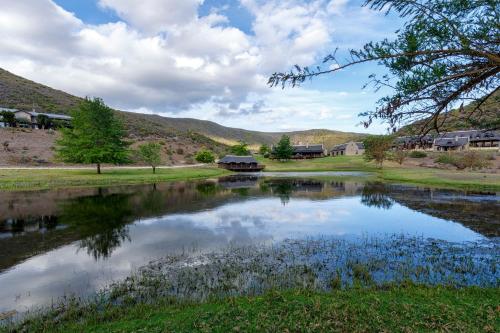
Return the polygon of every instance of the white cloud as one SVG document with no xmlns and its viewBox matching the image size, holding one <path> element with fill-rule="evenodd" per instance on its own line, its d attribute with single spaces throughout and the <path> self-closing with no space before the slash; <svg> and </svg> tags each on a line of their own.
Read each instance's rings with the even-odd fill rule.
<svg viewBox="0 0 500 333">
<path fill-rule="evenodd" d="M 266 84 L 267 78 L 273 72 L 286 70 L 296 63 L 305 66 L 314 64 L 326 53 L 334 28 L 332 16 L 345 9 L 346 1 L 311 0 L 306 2 L 297 0 L 240 0 L 241 4 L 252 16 L 251 33 L 247 33 L 229 24 L 230 20 L 215 10 L 209 16 L 199 17 L 198 10 L 202 0 L 99 0 L 100 7 L 116 12 L 121 20 L 113 23 L 94 25 L 87 24 L 55 4 L 52 0 L 3 0 L 0 15 L 0 66 L 17 74 L 79 96 L 100 96 L 113 107 L 134 111 L 198 117 L 206 119 L 226 121 L 227 125 L 255 128 L 255 122 L 262 121 L 270 129 L 276 128 L 275 122 L 288 118 L 281 126 L 307 126 L 313 122 L 294 123 L 294 119 L 315 118 L 318 110 L 323 121 L 338 111 L 326 97 L 320 102 L 316 91 L 309 93 L 304 89 L 283 92 L 269 89 Z M 342 97 L 338 92 L 326 96 Z"/>
<path fill-rule="evenodd" d="M 99 0 L 99 5 L 104 8 L 108 8 L 116 12 L 118 16 L 128 22 L 133 26 L 146 32 L 155 33 L 177 26 L 181 26 L 187 22 L 196 19 L 198 7 L 204 0 L 115 0 Z"/>
</svg>

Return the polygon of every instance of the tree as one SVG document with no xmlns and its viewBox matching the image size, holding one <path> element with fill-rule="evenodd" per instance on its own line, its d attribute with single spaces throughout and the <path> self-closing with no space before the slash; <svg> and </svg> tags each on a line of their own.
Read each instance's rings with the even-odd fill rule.
<svg viewBox="0 0 500 333">
<path fill-rule="evenodd" d="M 51 122 L 49 117 L 47 115 L 43 114 L 38 114 L 37 117 L 37 123 L 40 129 L 46 129 L 50 127 L 51 126 Z"/>
<path fill-rule="evenodd" d="M 206 150 L 202 150 L 198 152 L 195 157 L 196 161 L 200 162 L 201 163 L 213 163 L 215 162 L 215 158 L 214 154 L 210 151 Z"/>
<path fill-rule="evenodd" d="M 15 113 L 8 111 L 3 111 L 1 112 L 2 120 L 3 122 L 11 127 L 15 127 L 16 123 Z"/>
<path fill-rule="evenodd" d="M 264 156 L 265 155 L 270 153 L 270 147 L 266 144 L 264 144 L 259 147 L 259 153 Z"/>
<path fill-rule="evenodd" d="M 240 141 L 239 144 L 231 146 L 231 153 L 238 156 L 244 156 L 249 155 L 251 154 L 248 148 L 248 144 L 243 141 Z"/>
<path fill-rule="evenodd" d="M 366 160 L 369 161 L 375 160 L 379 167 L 382 167 L 383 161 L 387 158 L 387 154 L 393 143 L 393 137 L 388 135 L 371 135 L 366 137 L 363 141 L 364 147 L 365 147 L 365 151 L 364 155 Z"/>
<path fill-rule="evenodd" d="M 277 159 L 282 160 L 286 160 L 290 159 L 293 153 L 293 147 L 290 142 L 290 137 L 286 135 L 283 135 L 276 146 L 275 147 L 273 151 L 273 153 Z"/>
<path fill-rule="evenodd" d="M 340 62 L 335 52 L 325 57 L 323 62 L 329 66 L 327 70 L 318 67 L 314 70 L 297 66 L 293 70 L 283 73 L 274 73 L 269 80 L 270 86 L 283 85 L 297 86 L 306 80 L 317 76 L 336 72 L 358 64 L 369 62 L 376 62 L 386 67 L 388 73 L 381 78 L 371 73 L 367 85 L 372 84 L 375 89 L 386 88 L 392 89 L 392 93 L 380 99 L 375 109 L 359 114 L 365 117 L 363 123 L 366 128 L 376 119 L 385 121 L 393 131 L 407 123 L 419 121 L 419 130 L 422 135 L 433 129 L 437 131 L 454 118 L 458 117 L 474 126 L 483 126 L 491 129 L 500 128 L 500 117 L 496 116 L 497 108 L 484 109 L 484 105 L 487 99 L 499 92 L 500 70 L 500 59 L 498 31 L 498 14 L 500 10 L 499 1 L 485 0 L 366 0 L 364 5 L 376 10 L 389 12 L 394 11 L 406 21 L 402 29 L 398 30 L 396 39 L 368 43 L 360 50 L 349 50 L 350 58 L 344 62 Z M 475 101 L 470 111 L 463 111 L 463 102 Z M 447 112 L 459 104 L 461 112 Z"/>
<path fill-rule="evenodd" d="M 161 145 L 157 143 L 153 142 L 149 142 L 141 145 L 138 148 L 138 152 L 141 160 L 151 166 L 153 170 L 153 173 L 155 173 L 156 168 L 161 162 Z"/>
<path fill-rule="evenodd" d="M 397 162 L 398 164 L 402 165 L 404 161 L 408 156 L 408 152 L 400 148 L 399 148 L 395 150 L 393 156 L 393 160 Z"/>
<path fill-rule="evenodd" d="M 101 174 L 101 163 L 110 163 L 119 164 L 128 162 L 128 144 L 123 140 L 124 132 L 121 122 L 117 119 L 113 110 L 104 104 L 103 99 L 96 98 L 92 99 L 86 98 L 79 106 L 78 108 L 72 111 L 72 128 L 62 129 L 62 138 L 56 142 L 58 146 L 56 152 L 58 157 L 65 162 L 76 163 L 96 164 L 97 168 L 97 173 Z"/>
</svg>

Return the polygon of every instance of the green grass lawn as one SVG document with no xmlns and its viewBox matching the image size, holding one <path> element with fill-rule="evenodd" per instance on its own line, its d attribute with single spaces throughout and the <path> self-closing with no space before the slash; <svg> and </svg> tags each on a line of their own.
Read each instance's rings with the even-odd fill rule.
<svg viewBox="0 0 500 333">
<path fill-rule="evenodd" d="M 157 169 L 156 174 L 153 174 L 151 169 L 103 169 L 102 174 L 96 174 L 96 170 L 86 169 L 62 169 L 18 170 L 0 170 L 0 190 L 28 190 L 69 187 L 82 186 L 99 186 L 150 183 L 178 180 L 183 180 L 214 177 L 229 174 L 225 170 L 207 166 L 208 167 L 198 167 L 167 169 Z"/>
<path fill-rule="evenodd" d="M 291 160 L 283 162 L 276 160 L 267 159 L 257 155 L 257 160 L 261 163 L 266 165 L 265 171 L 330 171 L 334 170 L 345 171 L 374 171 L 377 169 L 375 164 L 366 162 L 361 156 L 348 156 L 328 157 L 312 159 L 296 160 Z"/>
<path fill-rule="evenodd" d="M 441 287 L 407 286 L 376 289 L 357 289 L 337 290 L 327 293 L 319 293 L 305 290 L 280 292 L 272 291 L 257 297 L 238 297 L 198 304 L 178 304 L 174 301 L 165 301 L 154 304 L 138 304 L 127 306 L 112 306 L 102 309 L 74 310 L 59 316 L 57 320 L 39 317 L 26 323 L 24 328 L 31 332 L 247 332 L 498 332 L 500 328 L 500 315 L 499 310 L 500 288 L 470 288 L 456 289 Z"/>
</svg>

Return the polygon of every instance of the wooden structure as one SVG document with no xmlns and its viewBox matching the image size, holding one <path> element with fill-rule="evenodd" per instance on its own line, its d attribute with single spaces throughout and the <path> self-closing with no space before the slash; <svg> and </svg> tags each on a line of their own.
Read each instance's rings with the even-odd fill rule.
<svg viewBox="0 0 500 333">
<path fill-rule="evenodd" d="M 239 172 L 255 172 L 263 170 L 265 166 L 258 163 L 258 162 L 254 157 L 250 156 L 242 156 L 228 155 L 217 161 L 219 168 L 223 168 L 229 170 Z"/>
</svg>

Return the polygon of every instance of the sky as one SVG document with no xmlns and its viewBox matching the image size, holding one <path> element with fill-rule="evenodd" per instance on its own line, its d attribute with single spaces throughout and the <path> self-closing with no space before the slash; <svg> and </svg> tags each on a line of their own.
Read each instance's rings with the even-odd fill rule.
<svg viewBox="0 0 500 333">
<path fill-rule="evenodd" d="M 347 69 L 303 83 L 300 87 L 282 89 L 268 87 L 267 80 L 272 73 L 289 70 L 294 65 L 329 68 L 333 63 L 321 63 L 324 57 L 338 48 L 339 60 L 345 60 L 349 49 L 362 47 L 366 42 L 393 38 L 401 23 L 397 17 L 363 7 L 360 0 L 23 0 L 0 0 L 0 67 L 29 79 L 78 96 L 101 97 L 110 106 L 122 110 L 174 117 L 188 117 L 214 121 L 226 126 L 265 131 L 281 131 L 320 128 L 345 131 L 384 133 L 385 124 L 375 124 L 365 130 L 360 124 L 358 113 L 373 109 L 377 100 L 386 92 L 363 87 L 370 73 L 384 73 L 384 68 L 373 63 Z"/>
</svg>

